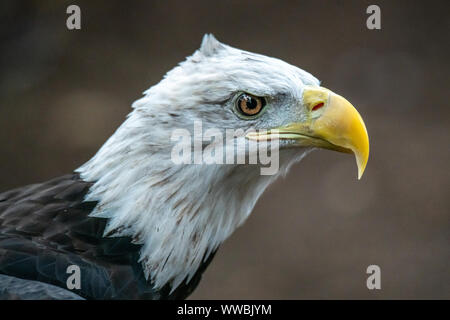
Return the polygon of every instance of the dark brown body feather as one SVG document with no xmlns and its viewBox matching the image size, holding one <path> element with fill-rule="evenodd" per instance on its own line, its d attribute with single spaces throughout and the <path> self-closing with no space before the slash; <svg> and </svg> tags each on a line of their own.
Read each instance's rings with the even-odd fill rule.
<svg viewBox="0 0 450 320">
<path fill-rule="evenodd" d="M 66 289 L 67 278 L 71 275 L 66 272 L 70 265 L 79 265 L 81 272 L 81 289 L 71 291 L 86 299 L 184 299 L 195 289 L 204 270 L 212 259 L 213 255 L 202 265 L 189 283 L 184 282 L 170 294 L 169 285 L 157 291 L 145 278 L 139 261 L 138 263 L 140 246 L 132 243 L 132 239 L 128 237 L 104 238 L 103 233 L 107 220 L 88 216 L 95 206 L 96 202 L 84 202 L 84 198 L 90 187 L 90 183 L 82 181 L 77 174 L 70 174 L 39 184 L 35 184 L 5 192 L 0 195 L 0 274 L 51 284 Z M 8 288 L 0 288 L 0 299 L 2 289 L 6 292 Z"/>
</svg>

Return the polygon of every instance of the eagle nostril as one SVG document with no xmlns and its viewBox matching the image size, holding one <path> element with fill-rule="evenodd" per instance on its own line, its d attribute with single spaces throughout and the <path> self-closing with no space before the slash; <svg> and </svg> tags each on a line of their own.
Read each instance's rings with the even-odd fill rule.
<svg viewBox="0 0 450 320">
<path fill-rule="evenodd" d="M 318 110 L 320 108 L 324 106 L 324 103 L 322 102 L 317 104 L 312 108 L 312 111 Z"/>
</svg>

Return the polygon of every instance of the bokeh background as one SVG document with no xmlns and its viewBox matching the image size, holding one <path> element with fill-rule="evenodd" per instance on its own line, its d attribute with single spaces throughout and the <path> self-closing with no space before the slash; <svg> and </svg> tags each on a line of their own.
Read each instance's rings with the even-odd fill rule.
<svg viewBox="0 0 450 320">
<path fill-rule="evenodd" d="M 247 50 L 281 58 L 316 75 L 324 86 L 347 97 L 364 117 L 371 140 L 371 156 L 363 179 L 357 182 L 355 162 L 350 156 L 326 151 L 316 151 L 293 168 L 289 176 L 276 182 L 265 193 L 249 219 L 220 249 L 192 298 L 201 299 L 229 298 L 294 299 L 315 298 L 336 299 L 369 299 L 450 298 L 450 214 L 449 139 L 450 135 L 449 76 L 449 4 L 444 1 L 375 1 L 381 8 L 382 30 L 366 29 L 366 8 L 372 1 L 28 1 L 2 0 L 0 6 L 0 192 L 24 184 L 42 181 L 71 171 L 87 161 L 124 120 L 132 102 L 141 96 L 141 92 L 159 81 L 166 72 L 197 49 L 204 33 L 211 32 L 222 42 Z M 69 4 L 79 4 L 82 14 L 82 30 L 69 32 L 66 27 L 66 9 Z M 366 267 L 372 264 L 380 265 L 382 273 L 382 289 L 371 291 L 366 288 Z"/>
</svg>

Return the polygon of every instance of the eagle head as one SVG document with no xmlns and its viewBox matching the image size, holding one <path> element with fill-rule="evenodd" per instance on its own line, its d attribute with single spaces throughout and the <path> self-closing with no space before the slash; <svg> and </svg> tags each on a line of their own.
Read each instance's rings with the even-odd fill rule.
<svg viewBox="0 0 450 320">
<path fill-rule="evenodd" d="M 162 81 L 148 89 L 142 98 L 134 102 L 132 111 L 126 120 L 101 148 L 95 156 L 78 170 L 83 179 L 94 183 L 86 199 L 99 202 L 91 216 L 109 219 L 104 235 L 109 237 L 130 236 L 135 243 L 142 245 L 140 260 L 147 278 L 158 288 L 168 284 L 174 289 L 183 281 L 189 281 L 201 264 L 249 215 L 257 200 L 269 184 L 314 148 L 322 148 L 355 154 L 359 179 L 363 174 L 369 155 L 368 135 L 362 118 L 353 106 L 344 98 L 321 86 L 316 78 L 309 73 L 278 59 L 243 51 L 221 43 L 211 35 L 205 35 L 199 50 L 166 74 Z M 277 167 L 268 174 L 259 169 L 269 164 L 262 161 L 263 155 L 258 148 L 264 146 Z M 248 161 L 255 154 L 254 161 Z"/>
</svg>

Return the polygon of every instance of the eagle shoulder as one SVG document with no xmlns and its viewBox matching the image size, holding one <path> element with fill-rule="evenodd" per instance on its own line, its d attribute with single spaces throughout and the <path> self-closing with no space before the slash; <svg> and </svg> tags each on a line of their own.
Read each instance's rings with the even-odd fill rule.
<svg viewBox="0 0 450 320">
<path fill-rule="evenodd" d="M 87 299 L 181 299 L 187 297 L 197 285 L 204 270 L 213 257 L 207 260 L 189 283 L 183 283 L 172 293 L 168 285 L 156 291 L 145 278 L 139 259 L 140 245 L 134 244 L 130 237 L 103 237 L 107 219 L 88 216 L 98 203 L 83 201 L 92 183 L 81 180 L 77 173 L 63 176 L 41 183 L 10 190 L 0 194 L 0 274 L 28 280 L 41 282 L 67 289 L 66 282 L 68 277 L 67 268 L 72 265 L 79 265 L 81 273 L 81 288 L 72 290 L 76 294 Z"/>
</svg>

